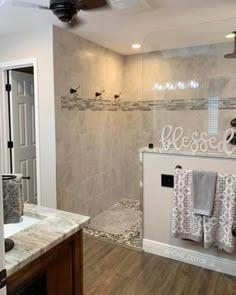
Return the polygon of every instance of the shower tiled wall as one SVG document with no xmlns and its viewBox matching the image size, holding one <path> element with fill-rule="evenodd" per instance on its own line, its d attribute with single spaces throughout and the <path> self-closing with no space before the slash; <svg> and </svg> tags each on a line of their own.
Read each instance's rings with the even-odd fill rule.
<svg viewBox="0 0 236 295">
<path fill-rule="evenodd" d="M 93 98 L 96 91 L 106 90 L 104 97 L 111 97 L 120 92 L 122 88 L 123 66 L 123 57 L 109 50 L 54 26 L 54 57 L 56 120 L 57 166 L 57 197 L 59 209 L 94 216 L 124 198 L 125 182 L 125 173 L 124 142 L 123 133 L 125 124 L 122 113 L 113 113 L 105 111 L 99 112 L 89 110 L 85 111 L 67 111 L 61 109 L 61 95 L 68 96 L 70 87 L 82 86 L 79 93 L 83 97 Z"/>
<path fill-rule="evenodd" d="M 172 50 L 160 53 L 153 53 L 142 56 L 138 55 L 124 57 L 100 46 L 61 29 L 54 27 L 54 58 L 56 105 L 57 181 L 58 205 L 60 209 L 94 216 L 124 198 L 139 199 L 139 160 L 138 149 L 152 142 L 158 144 L 162 127 L 167 124 L 184 127 L 187 133 L 193 131 L 207 131 L 208 115 L 206 108 L 207 98 L 216 95 L 224 100 L 224 104 L 228 103 L 227 97 L 235 97 L 236 62 L 222 59 L 223 54 L 231 50 L 230 44 L 205 46 L 180 50 Z M 125 101 L 132 101 L 128 108 L 116 110 L 114 106 L 106 108 L 81 108 L 77 106 L 70 108 L 63 108 L 61 97 L 68 97 L 70 87 L 81 86 L 79 97 L 93 100 L 95 91 L 106 90 L 104 98 L 111 100 L 114 95 L 122 91 L 122 107 Z M 153 84 L 190 80 L 197 80 L 201 83 L 199 89 L 190 89 L 158 92 L 153 89 Z M 236 112 L 229 107 L 220 111 L 219 125 L 221 133 L 230 126 L 230 120 L 236 116 Z M 142 110 L 142 106 L 147 106 L 150 100 L 155 100 L 159 107 L 155 107 L 150 110 Z M 130 105 L 136 101 L 143 101 L 139 106 L 130 111 Z M 206 106 L 196 110 L 188 110 L 198 104 Z M 234 104 L 234 99 L 230 101 Z"/>
</svg>

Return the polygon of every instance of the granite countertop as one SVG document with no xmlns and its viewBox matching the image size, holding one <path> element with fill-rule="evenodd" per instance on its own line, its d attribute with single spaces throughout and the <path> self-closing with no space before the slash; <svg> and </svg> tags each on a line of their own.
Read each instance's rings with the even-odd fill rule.
<svg viewBox="0 0 236 295">
<path fill-rule="evenodd" d="M 141 154 L 144 153 L 164 154 L 175 155 L 191 156 L 200 157 L 219 158 L 230 159 L 236 159 L 236 154 L 229 155 L 222 153 L 210 152 L 202 153 L 204 152 L 199 152 L 193 153 L 192 151 L 186 150 L 181 150 L 179 151 L 171 149 L 169 150 L 165 150 L 161 148 L 157 147 L 155 147 L 152 149 L 151 149 L 147 147 L 142 147 L 144 148 L 140 148 L 139 151 Z"/>
<path fill-rule="evenodd" d="M 40 219 L 37 223 L 9 237 L 15 242 L 15 247 L 10 252 L 6 253 L 5 258 L 7 273 L 8 277 L 43 254 L 59 244 L 86 226 L 90 218 L 86 216 L 74 214 L 54 209 L 51 209 L 39 206 L 26 204 L 25 207 L 25 215 L 33 218 Z"/>
</svg>

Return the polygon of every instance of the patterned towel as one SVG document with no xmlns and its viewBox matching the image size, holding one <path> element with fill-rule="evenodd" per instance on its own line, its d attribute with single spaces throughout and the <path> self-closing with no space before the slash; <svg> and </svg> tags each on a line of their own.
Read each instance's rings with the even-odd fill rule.
<svg viewBox="0 0 236 295">
<path fill-rule="evenodd" d="M 172 214 L 172 235 L 177 238 L 188 239 L 198 242 L 201 242 L 203 238 L 203 217 L 200 215 L 195 215 L 193 212 L 192 184 L 192 171 L 180 169 L 176 169 L 175 174 L 175 180 L 173 201 Z"/>
<path fill-rule="evenodd" d="M 3 195 L 4 217 L 4 224 L 15 223 L 19 223 L 21 220 L 24 213 L 24 203 L 22 189 L 22 175 L 18 174 L 15 174 L 16 178 L 10 180 L 6 179 L 5 181 L 3 178 Z"/>
<path fill-rule="evenodd" d="M 204 217 L 203 221 L 204 231 L 204 247 L 208 248 L 212 246 L 216 246 L 220 249 L 224 249 L 226 251 L 230 253 L 234 252 L 235 248 L 235 238 L 232 234 L 232 227 L 236 222 L 236 175 L 218 174 L 217 179 L 216 193 L 214 206 L 213 213 L 212 217 Z"/>
</svg>

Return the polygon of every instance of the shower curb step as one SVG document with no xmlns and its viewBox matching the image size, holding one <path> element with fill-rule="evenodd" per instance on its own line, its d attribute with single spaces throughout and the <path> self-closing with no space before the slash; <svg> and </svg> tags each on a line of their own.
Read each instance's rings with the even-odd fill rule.
<svg viewBox="0 0 236 295">
<path fill-rule="evenodd" d="M 136 251 L 136 252 L 140 252 L 141 253 L 145 251 L 143 249 L 132 246 L 125 244 L 124 244 L 110 240 L 105 238 L 97 237 L 94 236 L 87 233 L 83 232 L 83 236 L 87 238 L 91 238 L 92 239 L 101 241 L 107 243 L 114 245 L 119 246 L 123 248 L 124 248 Z"/>
</svg>

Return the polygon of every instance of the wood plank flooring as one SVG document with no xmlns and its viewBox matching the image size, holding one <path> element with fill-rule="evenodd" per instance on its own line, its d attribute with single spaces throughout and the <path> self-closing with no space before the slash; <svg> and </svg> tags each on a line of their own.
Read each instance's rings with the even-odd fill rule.
<svg viewBox="0 0 236 295">
<path fill-rule="evenodd" d="M 137 252 L 100 241 L 85 237 L 84 240 L 84 294 L 87 295 L 236 295 L 236 278 L 228 276 L 222 274 L 168 259 L 150 254 Z"/>
</svg>

